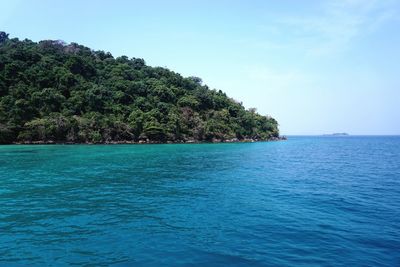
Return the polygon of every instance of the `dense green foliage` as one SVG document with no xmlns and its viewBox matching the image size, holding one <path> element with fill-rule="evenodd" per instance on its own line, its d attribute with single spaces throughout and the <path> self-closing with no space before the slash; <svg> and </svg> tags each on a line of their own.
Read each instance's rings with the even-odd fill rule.
<svg viewBox="0 0 400 267">
<path fill-rule="evenodd" d="M 48 40 L 37 43 L 27 40 L 10 39 L 6 33 L 0 31 L 0 143 L 44 141 L 65 142 L 101 142 L 151 140 L 164 142 L 193 140 L 198 141 L 225 140 L 234 138 L 243 139 L 247 138 L 264 140 L 279 136 L 277 122 L 273 118 L 259 115 L 254 109 L 248 110 L 221 91 L 211 90 L 197 77 L 186 78 L 165 68 L 147 66 L 143 59 L 123 57 L 114 58 L 110 53 L 95 51 L 76 43 L 66 44 L 61 41 Z"/>
</svg>

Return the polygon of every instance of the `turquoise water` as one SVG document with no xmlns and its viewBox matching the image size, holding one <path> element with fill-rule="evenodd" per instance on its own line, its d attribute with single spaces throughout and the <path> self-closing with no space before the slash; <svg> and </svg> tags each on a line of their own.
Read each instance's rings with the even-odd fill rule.
<svg viewBox="0 0 400 267">
<path fill-rule="evenodd" d="M 84 265 L 91 266 L 363 266 L 400 266 L 400 137 L 293 137 L 284 142 L 226 144 L 158 145 L 94 145 L 0 146 L 0 266 L 12 266 Z"/>
</svg>

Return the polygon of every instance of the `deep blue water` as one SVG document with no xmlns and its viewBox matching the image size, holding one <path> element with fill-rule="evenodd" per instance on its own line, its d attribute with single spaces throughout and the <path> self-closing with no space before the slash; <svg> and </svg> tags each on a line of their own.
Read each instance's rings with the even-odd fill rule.
<svg viewBox="0 0 400 267">
<path fill-rule="evenodd" d="M 364 266 L 400 266 L 400 137 L 291 137 L 288 141 L 261 143 L 168 145 L 96 145 L 0 146 L 0 266 L 57 266 L 76 265 L 99 266 Z"/>
</svg>

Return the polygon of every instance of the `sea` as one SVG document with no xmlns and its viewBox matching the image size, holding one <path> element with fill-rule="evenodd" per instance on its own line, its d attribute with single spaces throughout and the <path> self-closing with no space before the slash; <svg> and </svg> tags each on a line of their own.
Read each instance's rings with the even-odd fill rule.
<svg viewBox="0 0 400 267">
<path fill-rule="evenodd" d="M 245 143 L 131 145 L 0 145 L 0 266 L 396 266 L 400 266 L 400 136 L 289 136 L 288 141 Z"/>
</svg>

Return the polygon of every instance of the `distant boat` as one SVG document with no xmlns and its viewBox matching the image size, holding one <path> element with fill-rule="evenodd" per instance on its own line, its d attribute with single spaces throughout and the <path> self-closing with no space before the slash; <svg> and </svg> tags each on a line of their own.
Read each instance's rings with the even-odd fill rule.
<svg viewBox="0 0 400 267">
<path fill-rule="evenodd" d="M 347 133 L 335 133 L 331 134 L 325 134 L 322 136 L 349 136 L 349 134 Z"/>
</svg>

